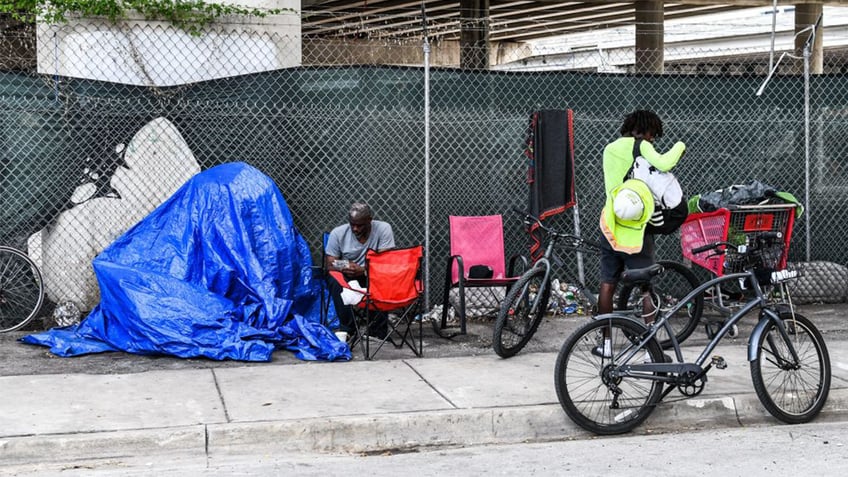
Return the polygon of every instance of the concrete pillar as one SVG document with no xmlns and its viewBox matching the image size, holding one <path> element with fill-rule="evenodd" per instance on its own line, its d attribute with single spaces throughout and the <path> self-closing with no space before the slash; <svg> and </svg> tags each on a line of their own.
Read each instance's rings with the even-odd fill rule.
<svg viewBox="0 0 848 477">
<path fill-rule="evenodd" d="M 489 0 L 460 0 L 461 35 L 460 40 L 460 66 L 464 69 L 489 69 Z"/>
<path fill-rule="evenodd" d="M 650 73 L 661 74 L 664 70 L 664 2 L 656 0 L 641 0 L 635 2 L 635 73 Z"/>
<path fill-rule="evenodd" d="M 814 24 L 822 13 L 823 7 L 821 3 L 804 3 L 795 5 L 795 34 Z M 811 46 L 810 69 L 810 74 L 822 74 L 823 70 L 823 29 L 820 23 L 815 32 L 815 39 Z M 804 46 L 809 38 L 811 32 L 807 31 L 795 37 L 795 55 L 802 57 Z M 803 67 L 803 60 L 799 60 L 799 72 Z"/>
</svg>

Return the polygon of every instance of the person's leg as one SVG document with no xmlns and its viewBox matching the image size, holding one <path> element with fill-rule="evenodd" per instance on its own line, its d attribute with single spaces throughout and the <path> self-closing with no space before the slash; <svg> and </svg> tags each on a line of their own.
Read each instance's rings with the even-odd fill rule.
<svg viewBox="0 0 848 477">
<path fill-rule="evenodd" d="M 613 312 L 613 299 L 618 280 L 624 268 L 625 263 L 621 253 L 614 251 L 606 239 L 603 235 L 600 242 L 601 247 L 600 262 L 600 287 L 598 299 L 598 314 L 604 314 Z"/>
<path fill-rule="evenodd" d="M 644 238 L 642 250 L 639 253 L 628 256 L 625 261 L 625 265 L 626 269 L 645 268 L 650 267 L 656 263 L 654 235 L 646 234 Z M 646 325 L 650 325 L 655 321 L 658 310 L 655 302 L 652 288 L 650 283 L 642 287 L 642 317 Z M 652 361 L 650 354 L 646 349 L 644 360 L 646 362 Z M 668 355 L 664 355 L 665 362 L 670 362 L 673 360 Z"/>
<path fill-rule="evenodd" d="M 598 314 L 603 314 L 612 313 L 614 295 L 619 277 L 623 270 L 624 264 L 620 254 L 614 251 L 604 236 L 600 241 L 601 246 L 600 267 L 600 287 L 598 297 Z M 605 358 L 611 358 L 612 354 L 610 336 L 608 328 L 603 328 L 603 343 L 594 349 L 592 353 Z"/>
<path fill-rule="evenodd" d="M 612 313 L 613 309 L 613 299 L 617 284 L 616 283 L 602 282 L 600 285 L 598 300 L 598 314 L 603 314 Z"/>
<path fill-rule="evenodd" d="M 649 325 L 655 321 L 657 310 L 653 295 L 651 285 L 642 286 L 642 317 L 646 325 Z"/>
<path fill-rule="evenodd" d="M 345 305 L 341 297 L 342 287 L 334 278 L 328 278 L 327 282 L 328 290 L 332 298 L 333 302 L 339 321 L 339 328 L 337 331 L 347 332 L 349 336 L 353 336 L 356 332 L 355 319 L 354 315 L 349 305 Z"/>
<path fill-rule="evenodd" d="M 385 338 L 388 333 L 388 315 L 384 312 L 375 312 L 371 311 L 371 322 L 367 332 L 370 337 L 381 339 Z M 362 278 L 358 279 L 362 287 L 367 288 L 368 286 L 367 276 Z"/>
<path fill-rule="evenodd" d="M 382 339 L 386 337 L 388 333 L 388 317 L 386 313 L 382 312 L 377 312 L 379 313 L 372 314 L 372 321 L 368 331 L 369 335 L 379 339 Z"/>
</svg>

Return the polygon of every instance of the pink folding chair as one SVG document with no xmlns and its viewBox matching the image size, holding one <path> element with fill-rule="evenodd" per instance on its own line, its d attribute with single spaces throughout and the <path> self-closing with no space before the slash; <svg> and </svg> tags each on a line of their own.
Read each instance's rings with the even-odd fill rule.
<svg viewBox="0 0 848 477">
<path fill-rule="evenodd" d="M 441 323 L 436 323 L 436 331 L 440 336 L 448 338 L 458 335 L 463 335 L 467 333 L 466 324 L 467 318 L 465 288 L 486 287 L 503 287 L 507 289 L 520 277 L 514 273 L 515 263 L 520 257 L 514 256 L 510 258 L 508 270 L 505 265 L 505 256 L 503 234 L 503 223 L 501 215 L 489 215 L 487 216 L 450 216 L 450 256 L 447 260 Z M 447 321 L 448 309 L 452 306 L 450 302 L 450 291 L 454 288 L 458 289 L 459 308 L 456 312 L 459 319 L 459 332 L 449 333 L 445 331 L 448 327 Z M 470 269 L 476 265 L 482 265 L 491 268 L 491 278 L 469 278 Z"/>
</svg>

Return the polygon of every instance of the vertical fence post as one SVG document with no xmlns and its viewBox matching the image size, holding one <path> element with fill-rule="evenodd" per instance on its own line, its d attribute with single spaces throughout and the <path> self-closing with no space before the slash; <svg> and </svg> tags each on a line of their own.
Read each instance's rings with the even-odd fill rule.
<svg viewBox="0 0 848 477">
<path fill-rule="evenodd" d="M 579 213 L 579 204 L 580 203 L 576 202 L 572 209 L 573 219 L 573 227 L 575 236 L 582 237 L 581 233 Z M 577 264 L 578 278 L 581 284 L 585 284 L 584 260 L 582 251 L 578 250 L 577 253 Z"/>
<path fill-rule="evenodd" d="M 810 60 L 812 53 L 812 49 L 816 40 L 816 33 L 821 24 L 823 17 L 823 13 L 820 13 L 815 22 L 809 28 L 811 31 L 804 45 L 802 53 L 804 65 L 804 116 L 805 138 L 805 205 L 807 217 L 806 218 L 806 253 L 805 258 L 808 263 L 811 259 L 811 238 L 812 212 L 810 204 L 810 92 Z"/>
<path fill-rule="evenodd" d="M 805 138 L 805 206 L 807 215 L 806 220 L 806 261 L 809 262 L 811 255 L 811 227 L 812 223 L 811 218 L 810 195 L 810 99 L 809 101 L 810 93 L 810 46 L 811 42 L 809 40 L 805 45 L 803 50 L 804 68 L 804 116 Z M 815 34 L 815 27 L 811 36 Z"/>
<path fill-rule="evenodd" d="M 429 313 L 430 307 L 430 192 L 430 126 L 429 79 L 430 47 L 427 33 L 426 22 L 426 11 L 424 2 L 422 1 L 423 50 L 424 60 L 424 175 L 425 241 L 424 239 L 425 258 L 425 274 L 424 278 L 425 294 L 425 308 Z"/>
<path fill-rule="evenodd" d="M 775 46 L 776 26 L 776 22 L 778 11 L 778 0 L 773 0 L 772 18 L 772 22 L 771 39 L 769 57 L 769 71 L 772 71 L 774 64 L 774 52 Z"/>
</svg>

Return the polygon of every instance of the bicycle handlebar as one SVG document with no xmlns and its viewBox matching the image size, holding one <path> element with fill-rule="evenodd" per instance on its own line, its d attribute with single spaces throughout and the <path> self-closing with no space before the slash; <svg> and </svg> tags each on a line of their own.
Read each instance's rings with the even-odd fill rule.
<svg viewBox="0 0 848 477">
<path fill-rule="evenodd" d="M 783 233 L 778 231 L 767 231 L 761 233 L 757 235 L 757 238 L 761 240 L 769 240 L 780 239 L 783 237 Z"/>
<path fill-rule="evenodd" d="M 535 221 L 539 222 L 539 219 L 534 216 L 525 210 L 521 209 L 517 207 L 513 206 L 512 209 L 515 213 L 519 214 L 525 218 L 533 219 Z"/>
<path fill-rule="evenodd" d="M 724 253 L 724 250 L 717 250 L 719 246 L 724 246 L 732 248 L 737 248 L 741 245 L 732 243 L 725 241 L 719 241 L 694 248 L 691 250 L 693 254 L 697 254 L 712 250 L 716 250 L 718 254 Z M 771 240 L 780 239 L 784 236 L 781 232 L 773 231 L 766 231 L 755 236 L 755 244 L 761 245 Z"/>
<path fill-rule="evenodd" d="M 539 227 L 547 233 L 563 238 L 569 238 L 578 239 L 580 238 L 570 234 L 561 233 L 543 224 L 541 220 L 537 217 L 528 212 L 517 207 L 512 207 L 513 211 L 523 216 L 526 224 L 529 221 L 535 222 Z"/>
<path fill-rule="evenodd" d="M 698 247 L 694 248 L 691 250 L 693 254 L 699 254 L 710 250 L 717 249 L 719 246 L 726 245 L 730 246 L 731 244 L 724 242 L 713 242 L 715 243 L 705 245 Z"/>
<path fill-rule="evenodd" d="M 582 238 L 572 234 L 559 232 L 546 225 L 537 217 L 525 210 L 513 206 L 512 210 L 523 217 L 527 225 L 530 221 L 534 222 L 544 231 L 548 234 L 556 237 L 560 239 L 565 239 L 571 242 L 566 246 L 571 249 L 594 250 L 600 250 L 600 245 L 598 242 Z"/>
</svg>

